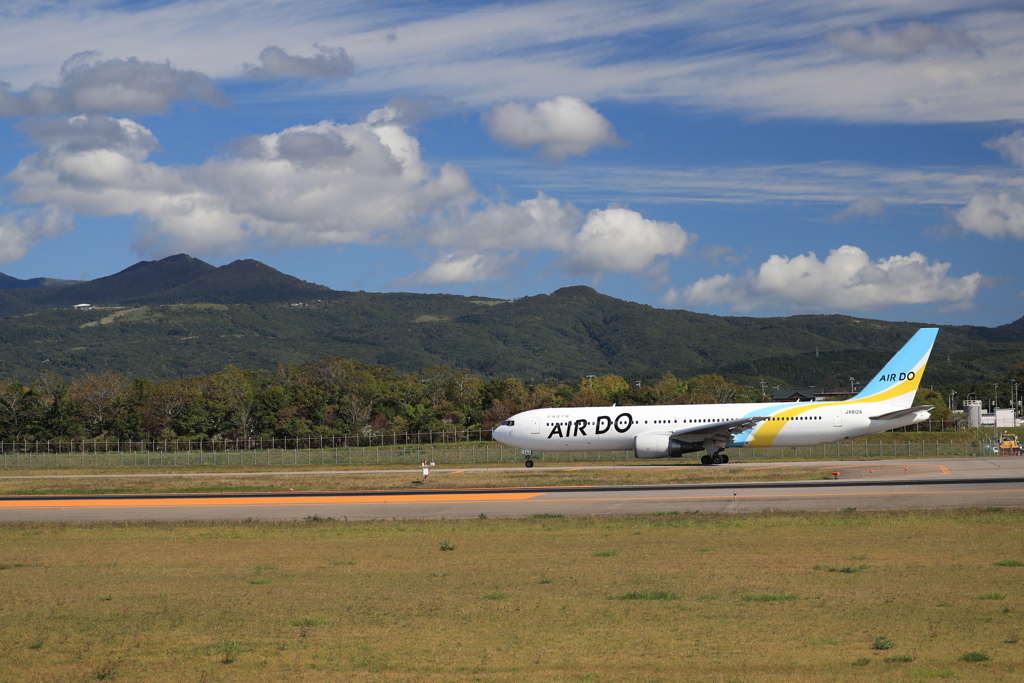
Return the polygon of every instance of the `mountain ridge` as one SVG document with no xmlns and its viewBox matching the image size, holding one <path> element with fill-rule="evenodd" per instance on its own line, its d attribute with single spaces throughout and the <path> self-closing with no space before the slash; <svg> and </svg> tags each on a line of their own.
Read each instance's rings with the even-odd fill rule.
<svg viewBox="0 0 1024 683">
<path fill-rule="evenodd" d="M 106 278 L 40 293 L 35 290 L 0 290 L 0 375 L 30 381 L 46 368 L 67 376 L 110 371 L 157 379 L 215 372 L 229 364 L 254 370 L 340 355 L 409 372 L 439 365 L 468 369 L 487 376 L 516 376 L 528 381 L 564 381 L 612 373 L 644 382 L 670 371 L 680 377 L 715 371 L 756 384 L 760 379 L 800 386 L 848 387 L 851 376 L 865 383 L 922 323 L 884 321 L 836 314 L 759 318 L 715 315 L 629 302 L 577 285 L 509 301 L 447 294 L 341 292 L 301 280 L 254 260 L 238 260 L 218 268 L 183 254 L 158 261 L 145 261 Z M 927 379 L 938 384 L 1004 380 L 1024 356 L 1024 323 L 1019 321 L 998 327 L 943 326 Z M 73 311 L 77 303 L 121 304 L 117 310 Z"/>
</svg>

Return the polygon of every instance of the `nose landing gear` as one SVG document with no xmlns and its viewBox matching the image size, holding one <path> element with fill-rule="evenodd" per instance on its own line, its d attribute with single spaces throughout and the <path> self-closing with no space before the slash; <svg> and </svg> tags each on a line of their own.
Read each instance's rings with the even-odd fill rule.
<svg viewBox="0 0 1024 683">
<path fill-rule="evenodd" d="M 527 450 L 523 450 L 523 455 L 525 459 L 525 465 L 527 468 L 531 468 L 534 466 L 534 462 L 532 459 L 532 451 Z"/>
</svg>

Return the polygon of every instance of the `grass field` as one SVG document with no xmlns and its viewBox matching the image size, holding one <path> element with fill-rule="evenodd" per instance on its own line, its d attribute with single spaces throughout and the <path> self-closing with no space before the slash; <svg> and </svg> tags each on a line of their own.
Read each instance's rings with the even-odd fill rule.
<svg viewBox="0 0 1024 683">
<path fill-rule="evenodd" d="M 0 681 L 335 681 L 939 681 L 1019 681 L 1024 670 L 1024 511 L 1020 510 L 969 510 L 930 512 L 775 513 L 725 516 L 677 514 L 619 517 L 347 522 L 131 524 L 0 524 Z"/>
<path fill-rule="evenodd" d="M 648 471 L 628 469 L 566 471 L 559 469 L 538 467 L 531 469 L 510 467 L 503 471 L 481 471 L 470 469 L 453 472 L 432 472 L 425 483 L 420 473 L 401 472 L 374 474 L 339 473 L 333 474 L 311 474 L 230 476 L 236 471 L 225 471 L 224 476 L 203 472 L 203 476 L 154 477 L 146 467 L 131 471 L 139 476 L 96 477 L 96 471 L 82 470 L 74 473 L 90 475 L 88 479 L 54 478 L 31 480 L 0 476 L 0 495 L 87 495 L 94 494 L 294 491 L 328 491 L 383 490 L 409 488 L 425 489 L 616 485 L 638 485 L 759 481 L 785 481 L 830 478 L 831 469 L 766 467 L 736 469 L 693 466 L 668 469 L 652 468 Z M 41 470 L 37 473 L 50 477 L 59 474 L 51 470 Z M 120 469 L 107 474 L 125 474 Z"/>
</svg>

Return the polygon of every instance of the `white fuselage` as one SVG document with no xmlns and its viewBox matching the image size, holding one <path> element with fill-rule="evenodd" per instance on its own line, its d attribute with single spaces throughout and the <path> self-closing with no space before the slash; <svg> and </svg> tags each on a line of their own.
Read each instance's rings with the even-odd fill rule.
<svg viewBox="0 0 1024 683">
<path fill-rule="evenodd" d="M 803 446 L 831 443 L 916 423 L 928 419 L 927 407 L 897 419 L 873 420 L 869 417 L 890 412 L 895 408 L 884 403 L 836 401 L 830 402 L 721 404 L 568 408 L 547 408 L 521 412 L 493 431 L 494 439 L 511 446 L 531 451 L 553 452 L 631 450 L 638 434 L 675 434 L 708 425 L 757 416 L 768 418 L 751 428 L 734 436 L 728 447 Z"/>
</svg>

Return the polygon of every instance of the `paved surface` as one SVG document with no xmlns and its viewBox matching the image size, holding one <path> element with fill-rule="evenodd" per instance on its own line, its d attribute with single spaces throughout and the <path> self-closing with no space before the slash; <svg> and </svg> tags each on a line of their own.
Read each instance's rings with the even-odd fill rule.
<svg viewBox="0 0 1024 683">
<path fill-rule="evenodd" d="M 281 520 L 313 516 L 355 519 L 502 516 L 616 514 L 677 511 L 746 512 L 770 509 L 790 510 L 875 509 L 930 509 L 972 506 L 1024 506 L 1024 457 L 821 463 L 739 464 L 735 467 L 828 467 L 839 473 L 835 480 L 764 483 L 519 489 L 463 491 L 404 491 L 337 493 L 134 495 L 0 498 L 0 521 L 231 520 L 249 518 Z"/>
</svg>

